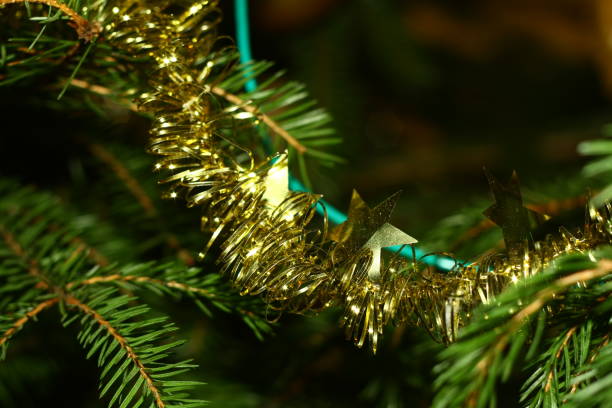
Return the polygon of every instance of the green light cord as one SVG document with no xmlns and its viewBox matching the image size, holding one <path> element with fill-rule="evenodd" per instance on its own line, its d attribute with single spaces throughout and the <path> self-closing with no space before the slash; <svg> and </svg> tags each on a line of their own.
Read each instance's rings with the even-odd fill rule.
<svg viewBox="0 0 612 408">
<path fill-rule="evenodd" d="M 250 38 L 248 0 L 235 0 L 235 14 L 236 36 L 237 46 L 240 53 L 240 60 L 242 64 L 247 64 L 252 61 Z M 462 262 L 447 257 L 434 254 L 428 255 L 420 248 L 408 246 L 393 246 L 384 249 L 396 252 L 399 251 L 399 254 L 410 259 L 414 257 L 418 259 L 422 258 L 423 262 L 443 270 L 449 270 Z M 347 216 L 342 212 L 324 200 L 320 200 L 316 208 L 318 213 L 322 215 L 326 213 L 331 224 L 340 224 L 347 220 Z M 307 188 L 296 178 L 291 175 L 289 177 L 289 186 L 291 190 L 298 191 L 309 192 Z M 245 89 L 250 92 L 254 91 L 257 87 L 257 83 L 255 79 L 250 79 L 245 85 Z M 272 153 L 269 140 L 266 135 L 264 138 L 264 147 L 268 155 Z"/>
</svg>

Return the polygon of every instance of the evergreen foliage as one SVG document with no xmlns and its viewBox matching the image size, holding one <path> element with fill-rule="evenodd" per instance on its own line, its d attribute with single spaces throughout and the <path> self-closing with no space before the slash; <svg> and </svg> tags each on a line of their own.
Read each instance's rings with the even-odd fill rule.
<svg viewBox="0 0 612 408">
<path fill-rule="evenodd" d="M 87 351 L 87 358 L 97 356 L 97 363 L 100 368 L 100 396 L 109 398 L 108 406 L 133 407 L 144 406 L 202 406 L 203 400 L 189 399 L 187 391 L 200 382 L 175 378 L 194 366 L 188 361 L 171 361 L 173 351 L 184 342 L 168 338 L 177 328 L 163 316 L 155 316 L 149 307 L 130 294 L 140 291 L 149 291 L 161 296 L 189 297 L 201 310 L 210 315 L 210 305 L 220 310 L 239 314 L 258 336 L 269 331 L 269 326 L 264 319 L 243 308 L 244 301 L 215 275 L 203 275 L 202 269 L 186 267 L 177 262 L 166 264 L 151 263 L 101 266 L 94 250 L 88 247 L 84 238 L 88 234 L 85 229 L 73 226 L 65 226 L 61 222 L 74 218 L 62 210 L 60 201 L 46 194 L 36 192 L 29 188 L 20 188 L 11 182 L 3 181 L 0 187 L 1 236 L 0 257 L 1 298 L 0 335 L 1 357 L 5 358 L 10 342 L 26 324 L 38 319 L 40 313 L 51 307 L 60 306 L 64 327 L 78 320 L 81 327 L 78 340 Z"/>
<path fill-rule="evenodd" d="M 129 140 L 67 128 L 61 143 L 78 145 L 76 157 L 63 157 L 70 168 L 69 187 L 33 187 L 23 178 L 0 176 L 0 405 L 17 407 L 26 400 L 31 383 L 43 385 L 60 371 L 59 365 L 20 351 L 20 335 L 59 316 L 67 338 L 75 337 L 83 348 L 82 357 L 93 360 L 99 369 L 99 395 L 109 407 L 167 406 L 188 407 L 202 406 L 208 392 L 199 385 L 225 373 L 200 370 L 191 358 L 210 358 L 204 364 L 227 358 L 230 364 L 254 365 L 251 350 L 236 351 L 225 345 L 249 340 L 219 329 L 217 350 L 207 357 L 190 355 L 183 343 L 195 333 L 179 329 L 177 308 L 201 311 L 197 316 L 219 324 L 233 318 L 242 321 L 257 338 L 278 346 L 271 337 L 270 311 L 258 298 L 242 297 L 217 274 L 213 263 L 194 268 L 194 256 L 202 245 L 201 232 L 193 228 L 194 213 L 159 199 L 159 190 L 150 174 L 153 161 L 142 152 L 143 139 Z M 492 302 L 478 307 L 457 342 L 441 352 L 436 370 L 434 407 L 487 406 L 505 405 L 505 392 L 512 393 L 517 405 L 529 407 L 605 407 L 612 399 L 612 349 L 610 338 L 612 249 L 604 247 L 593 252 L 562 257 L 536 275 L 510 286 Z M 68 112 L 87 110 L 84 122 L 94 119 L 125 124 L 125 110 L 136 110 L 130 99 L 148 86 L 141 62 L 147 58 L 117 51 L 103 41 L 85 42 L 76 38 L 64 13 L 27 3 L 0 8 L 0 87 L 15 95 L 27 89 L 24 106 Z M 238 55 L 231 45 L 202 59 L 202 66 L 208 65 L 217 87 L 218 104 L 241 101 L 228 128 L 233 132 L 277 134 L 289 130 L 297 143 L 286 145 L 304 180 L 309 184 L 304 155 L 295 153 L 304 145 L 314 164 L 332 165 L 343 160 L 321 149 L 340 142 L 329 125 L 330 115 L 315 106 L 300 84 L 285 79 L 282 72 L 270 74 L 271 62 L 238 65 Z M 362 393 L 348 392 L 363 406 L 400 407 L 412 398 L 423 406 L 430 394 L 410 395 L 430 385 L 424 367 L 438 348 L 419 339 L 419 346 L 401 341 L 403 329 L 397 329 L 376 360 L 353 351 L 347 342 L 341 351 L 334 342 L 336 316 L 331 313 L 309 321 L 310 326 L 299 326 L 285 346 L 291 355 L 284 366 L 274 366 L 278 378 L 306 372 L 294 382 L 274 380 L 287 390 L 274 400 L 278 407 L 307 380 L 328 370 L 336 383 L 355 387 L 325 364 L 345 364 L 351 372 L 363 375 Z M 489 203 L 483 199 L 441 222 L 423 242 L 434 250 L 455 252 L 466 258 L 502 250 L 501 234 L 479 215 Z M 606 127 L 603 138 L 581 144 L 580 152 L 598 157 L 586 165 L 580 177 L 525 194 L 534 205 L 543 205 L 555 198 L 573 199 L 589 186 L 598 191 L 592 203 L 601 207 L 612 198 L 612 133 Z M 232 377 L 209 390 L 217 393 L 221 406 L 261 406 L 263 398 Z M 90 19 L 107 8 L 106 1 L 62 1 Z M 328 404 L 336 391 L 334 387 L 321 397 L 307 397 L 304 406 Z M 253 77 L 261 81 L 256 91 L 243 91 L 244 84 Z M 279 352 L 271 346 L 264 359 L 279 359 Z M 250 373 L 260 381 L 270 381 L 258 372 L 259 367 Z M 273 151 L 287 143 L 277 136 Z M 582 212 L 583 203 L 574 204 L 572 210 Z"/>
<path fill-rule="evenodd" d="M 517 369 L 524 368 L 528 377 L 522 388 L 521 402 L 530 407 L 560 406 L 567 401 L 573 401 L 572 393 L 610 374 L 599 372 L 583 378 L 588 363 L 597 360 L 601 348 L 606 345 L 610 330 L 609 318 L 612 305 L 610 271 L 610 249 L 606 248 L 593 255 L 569 255 L 559 259 L 546 269 L 532 278 L 521 281 L 507 289 L 492 302 L 476 309 L 471 324 L 463 330 L 458 341 L 440 354 L 442 361 L 436 368 L 438 375 L 436 386 L 439 391 L 434 402 L 434 407 L 495 406 L 498 395 L 496 389 L 498 383 L 507 381 Z"/>
<path fill-rule="evenodd" d="M 324 109 L 315 107 L 316 102 L 310 99 L 304 85 L 297 82 L 284 80 L 285 71 L 279 71 L 272 74 L 267 73 L 274 64 L 264 61 L 259 61 L 236 67 L 218 83 L 219 95 L 235 94 L 236 101 L 243 101 L 245 115 L 251 113 L 264 115 L 259 128 L 260 133 L 265 128 L 272 135 L 281 133 L 286 134 L 295 139 L 298 143 L 288 143 L 291 158 L 298 162 L 299 173 L 308 188 L 312 189 L 309 179 L 305 157 L 311 156 L 323 165 L 332 166 L 336 163 L 344 163 L 343 159 L 320 148 L 341 143 L 342 139 L 334 136 L 334 129 L 330 127 L 331 117 Z M 230 65 L 232 60 L 238 60 L 240 55 L 236 52 L 232 52 L 229 56 L 213 60 L 222 66 Z M 245 91 L 245 84 L 250 80 L 260 78 L 264 74 L 268 74 L 254 91 Z M 277 142 L 272 150 L 276 151 L 282 148 Z M 265 137 L 261 144 L 269 143 Z M 271 140 L 281 141 L 278 137 Z M 296 151 L 305 154 L 296 154 Z"/>
<path fill-rule="evenodd" d="M 604 138 L 582 142 L 578 147 L 579 152 L 585 155 L 594 156 L 597 158 L 590 161 L 583 169 L 583 175 L 588 178 L 600 179 L 603 183 L 603 187 L 601 191 L 593 197 L 594 205 L 599 206 L 612 200 L 612 186 L 609 182 L 612 171 L 612 140 L 609 139 L 612 137 L 612 126 L 608 125 L 603 130 Z"/>
</svg>

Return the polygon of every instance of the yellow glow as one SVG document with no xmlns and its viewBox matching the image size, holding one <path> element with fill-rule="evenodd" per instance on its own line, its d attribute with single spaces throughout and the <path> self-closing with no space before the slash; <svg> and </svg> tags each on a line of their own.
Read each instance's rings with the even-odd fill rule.
<svg viewBox="0 0 612 408">
<path fill-rule="evenodd" d="M 254 247 L 248 251 L 246 255 L 247 257 L 251 257 L 255 255 L 259 250 L 259 247 Z"/>
</svg>

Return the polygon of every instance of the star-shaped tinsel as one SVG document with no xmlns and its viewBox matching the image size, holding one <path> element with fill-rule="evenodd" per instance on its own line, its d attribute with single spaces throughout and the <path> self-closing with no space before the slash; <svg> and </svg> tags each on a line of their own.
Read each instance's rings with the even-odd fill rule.
<svg viewBox="0 0 612 408">
<path fill-rule="evenodd" d="M 415 244 L 417 240 L 390 224 L 391 215 L 399 197 L 399 193 L 394 194 L 372 209 L 365 203 L 357 192 L 353 190 L 347 221 L 339 225 L 331 231 L 330 236 L 332 240 L 344 243 L 350 250 L 358 250 L 362 248 L 367 248 L 371 250 L 373 255 L 372 262 L 368 271 L 368 279 L 373 280 L 379 279 L 381 272 L 381 248 L 402 245 Z"/>
<path fill-rule="evenodd" d="M 487 177 L 491 191 L 496 202 L 482 213 L 496 224 L 501 227 L 503 234 L 507 250 L 510 257 L 521 256 L 527 240 L 532 230 L 546 221 L 549 217 L 527 208 L 523 204 L 518 177 L 515 171 L 506 185 L 502 184 L 489 172 L 485 168 L 485 173 Z"/>
</svg>

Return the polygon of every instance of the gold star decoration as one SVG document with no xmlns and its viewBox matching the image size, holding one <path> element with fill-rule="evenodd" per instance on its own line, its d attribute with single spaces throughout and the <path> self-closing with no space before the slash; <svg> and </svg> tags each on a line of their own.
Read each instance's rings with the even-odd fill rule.
<svg viewBox="0 0 612 408">
<path fill-rule="evenodd" d="M 487 177 L 491 191 L 496 202 L 482 213 L 496 224 L 501 227 L 509 256 L 513 258 L 522 254 L 526 243 L 532 230 L 550 218 L 546 215 L 541 214 L 528 208 L 524 207 L 521 194 L 519 181 L 516 172 L 513 173 L 508 183 L 504 184 L 500 182 L 489 172 L 485 168 L 485 173 Z"/>
<path fill-rule="evenodd" d="M 399 191 L 372 209 L 366 204 L 357 192 L 353 189 L 347 220 L 333 229 L 330 233 L 330 238 L 335 241 L 344 243 L 350 250 L 357 250 L 361 248 L 369 248 L 372 252 L 372 262 L 368 271 L 368 278 L 372 280 L 379 279 L 381 272 L 381 248 L 402 245 L 415 244 L 417 240 L 390 224 L 391 215 L 399 197 Z"/>
</svg>

